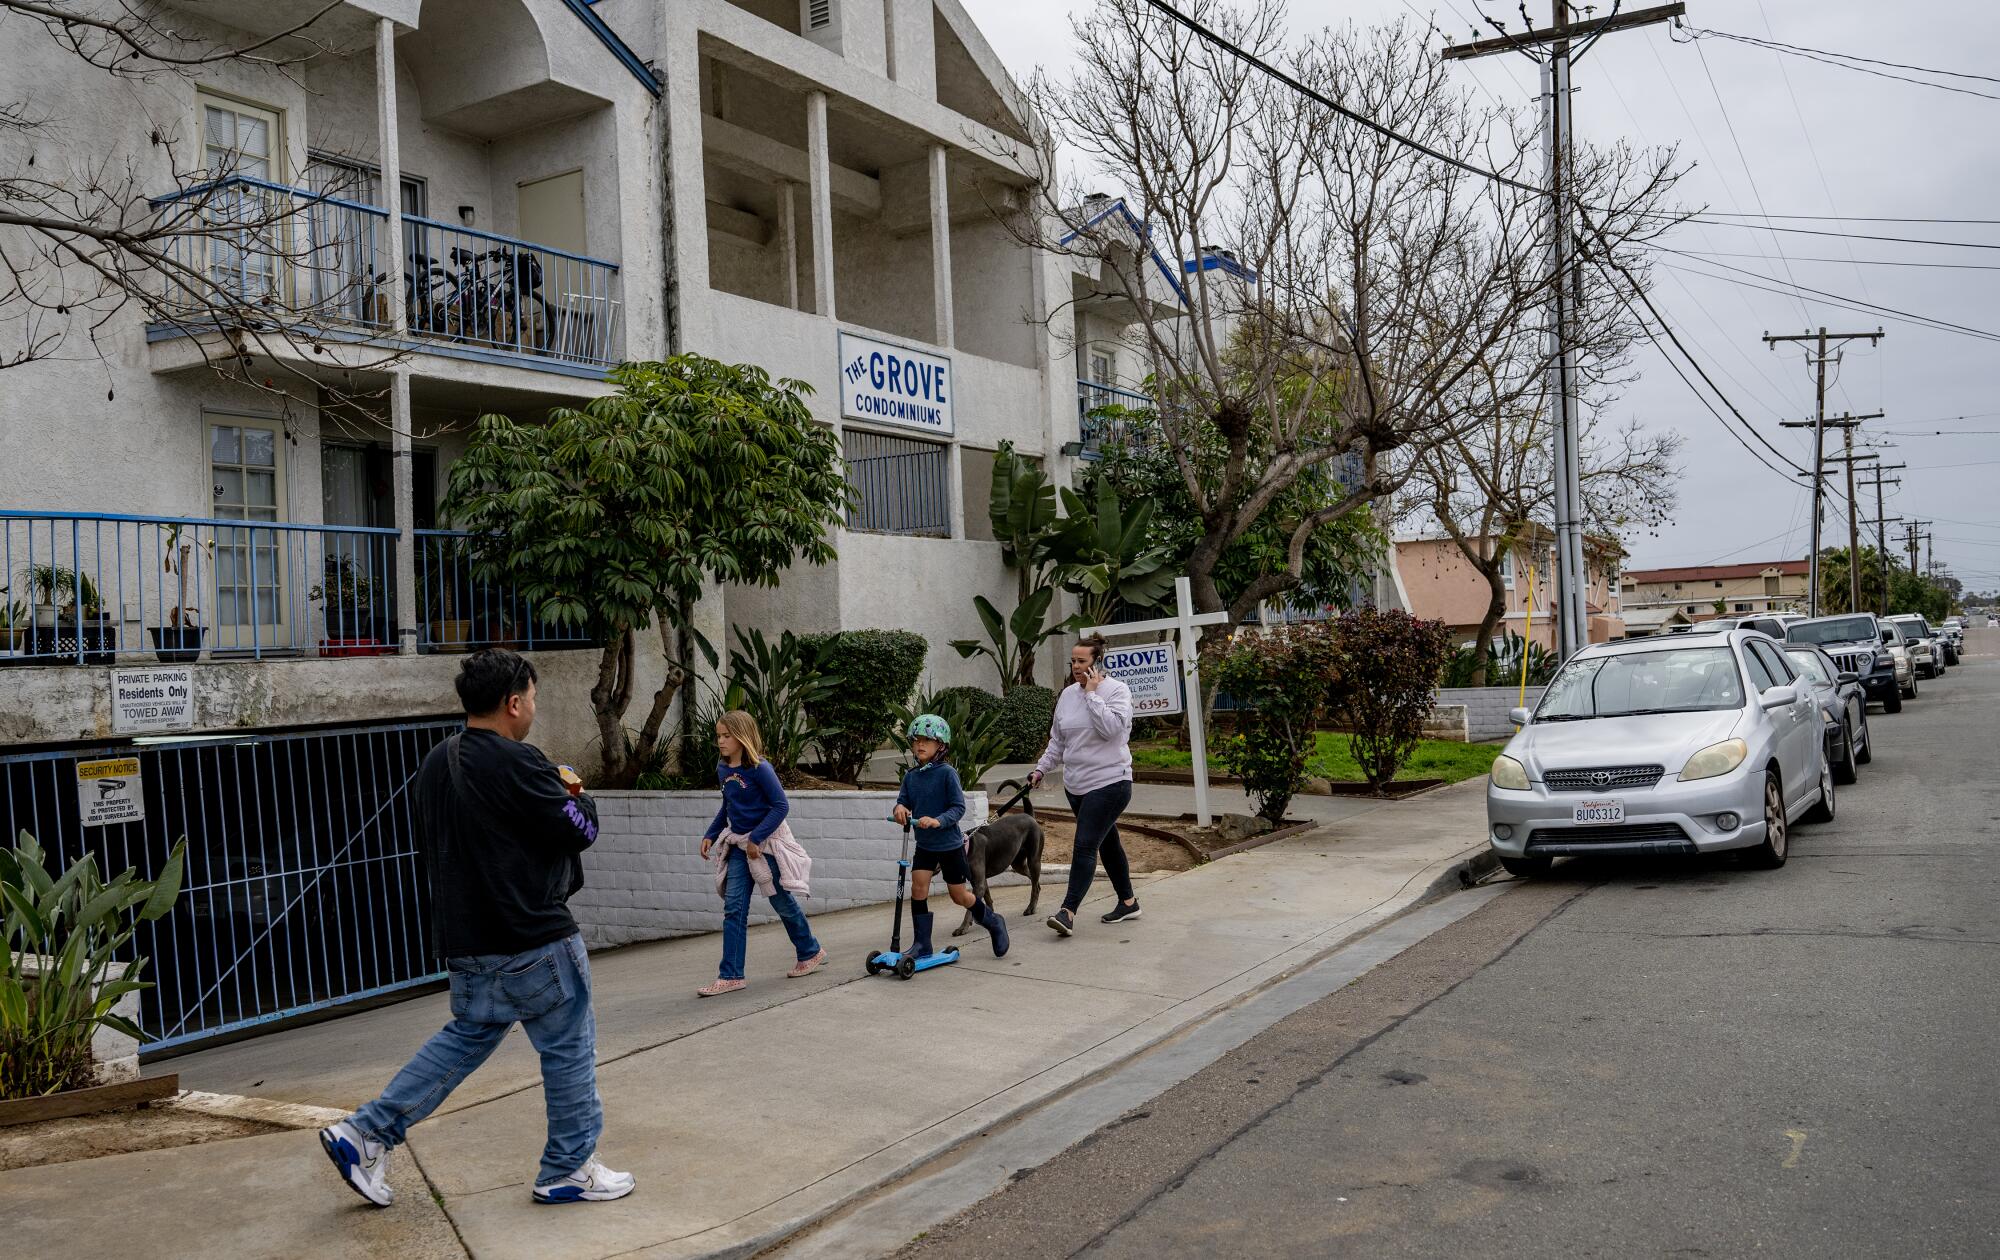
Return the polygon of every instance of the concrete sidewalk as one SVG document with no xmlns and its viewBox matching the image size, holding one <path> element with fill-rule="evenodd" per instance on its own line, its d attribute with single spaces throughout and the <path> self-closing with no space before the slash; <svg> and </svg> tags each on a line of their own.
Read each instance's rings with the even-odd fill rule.
<svg viewBox="0 0 2000 1260">
<path fill-rule="evenodd" d="M 163 1185 L 287 1184 L 285 1194 L 207 1194 L 167 1240 L 192 1254 L 293 1255 L 366 1233 L 372 1251 L 436 1254 L 442 1212 L 466 1249 L 480 1257 L 746 1256 L 995 1124 L 1217 1012 L 1402 909 L 1483 844 L 1483 782 L 1472 782 L 1399 803 L 1304 797 L 1342 816 L 1312 832 L 1192 870 L 1144 880 L 1144 920 L 1105 928 L 1095 919 L 1111 898 L 1101 879 L 1072 940 L 1022 919 L 1026 888 L 998 893 L 1016 929 L 1014 952 L 995 961 L 981 932 L 959 938 L 966 960 L 909 982 L 862 975 L 865 952 L 886 946 L 886 906 L 817 917 L 832 965 L 802 982 L 783 979 L 790 948 L 776 925 L 752 929 L 747 990 L 698 1002 L 692 990 L 714 976 L 718 938 L 687 938 L 611 951 L 593 959 L 608 1164 L 637 1174 L 639 1191 L 619 1204 L 542 1211 L 527 1196 L 545 1125 L 536 1060 L 524 1037 L 515 1036 L 397 1152 L 399 1204 L 377 1213 L 339 1187 L 308 1134 L 284 1135 L 0 1174 L 0 1209 L 18 1254 L 163 1248 L 158 1215 L 103 1212 L 102 1204 L 155 1202 Z M 176 1059 L 184 1087 L 348 1108 L 367 1100 L 448 1015 L 440 994 Z M 1145 812 L 1179 812 L 1188 788 L 1146 788 Z M 1060 901 L 1059 887 L 1044 887 L 1044 912 Z M 67 1209 L 51 1211 L 52 1184 Z"/>
</svg>

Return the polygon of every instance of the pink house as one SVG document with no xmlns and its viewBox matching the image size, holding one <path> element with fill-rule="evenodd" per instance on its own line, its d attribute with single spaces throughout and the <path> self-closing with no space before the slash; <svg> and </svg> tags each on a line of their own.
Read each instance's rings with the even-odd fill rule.
<svg viewBox="0 0 2000 1260">
<path fill-rule="evenodd" d="M 1395 559 L 1410 612 L 1422 618 L 1443 620 L 1464 643 L 1475 638 L 1487 607 L 1490 587 L 1449 536 L 1421 535 L 1400 537 L 1395 541 Z M 1556 635 L 1552 612 L 1554 552 L 1549 532 L 1539 528 L 1517 541 L 1502 563 L 1507 613 L 1495 635 L 1512 632 L 1554 650 Z M 1615 539 L 1595 537 L 1585 540 L 1590 643 L 1625 638 L 1618 584 L 1618 567 L 1625 551 Z"/>
</svg>

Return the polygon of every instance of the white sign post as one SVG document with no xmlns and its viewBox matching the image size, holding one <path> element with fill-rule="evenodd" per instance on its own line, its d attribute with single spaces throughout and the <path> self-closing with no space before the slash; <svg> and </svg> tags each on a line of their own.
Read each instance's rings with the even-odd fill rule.
<svg viewBox="0 0 2000 1260">
<path fill-rule="evenodd" d="M 120 735 L 135 735 L 192 730 L 194 723 L 193 672 L 191 666 L 122 668 L 110 670 L 113 733 Z"/>
<path fill-rule="evenodd" d="M 1205 828 L 1213 821 L 1208 807 L 1208 771 L 1198 669 L 1200 627 L 1228 622 L 1227 612 L 1195 613 L 1189 578 L 1176 578 L 1176 617 L 1088 628 L 1083 634 L 1127 635 L 1173 631 L 1177 638 L 1192 750 L 1197 824 Z M 1142 678 L 1157 671 L 1150 657 L 1145 662 L 1133 661 L 1133 673 Z M 1141 693 L 1137 684 L 1127 677 L 1128 686 L 1133 686 L 1136 717 Z M 1145 649 L 1114 649 L 1106 658 L 1123 651 L 1138 657 Z M 1145 711 L 1152 716 L 1164 711 L 1156 708 Z M 1118 675 L 1120 671 L 1107 667 L 1107 672 Z M 1167 657 L 1170 662 L 1173 654 L 1170 648 Z"/>
</svg>

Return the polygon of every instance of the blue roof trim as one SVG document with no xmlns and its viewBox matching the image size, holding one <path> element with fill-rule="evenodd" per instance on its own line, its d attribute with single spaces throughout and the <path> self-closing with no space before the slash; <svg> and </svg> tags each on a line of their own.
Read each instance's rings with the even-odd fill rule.
<svg viewBox="0 0 2000 1260">
<path fill-rule="evenodd" d="M 656 98 L 662 96 L 662 87 L 652 71 L 592 9 L 588 0 L 564 0 L 565 4 L 597 37 L 644 87 Z"/>
<path fill-rule="evenodd" d="M 1113 213 L 1119 213 L 1134 233 L 1145 242 L 1156 266 L 1185 308 L 1189 303 L 1188 296 L 1175 272 L 1152 244 L 1150 227 L 1131 213 L 1123 198 L 1116 198 L 1111 204 L 1088 219 L 1079 227 L 1061 238 L 1057 245 L 1065 245 Z"/>
<path fill-rule="evenodd" d="M 1201 258 L 1187 260 L 1183 265 L 1183 271 L 1187 274 L 1193 274 L 1197 271 L 1221 270 L 1226 274 L 1249 283 L 1256 283 L 1258 279 L 1257 273 L 1234 259 L 1214 253 L 1206 253 Z"/>
</svg>

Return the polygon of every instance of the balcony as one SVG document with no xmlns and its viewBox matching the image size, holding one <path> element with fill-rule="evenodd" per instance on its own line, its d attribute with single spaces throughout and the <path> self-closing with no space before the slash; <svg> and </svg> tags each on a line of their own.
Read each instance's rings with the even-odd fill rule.
<svg viewBox="0 0 2000 1260">
<path fill-rule="evenodd" d="M 0 511 L 0 665 L 104 665 L 123 660 L 173 663 L 303 657 L 352 658 L 384 656 L 397 652 L 399 531 L 387 528 L 290 523 L 267 520 Z M 417 646 L 420 652 L 461 652 L 494 645 L 536 650 L 595 646 L 589 634 L 549 625 L 519 592 L 474 576 L 469 536 L 449 531 L 414 530 Z"/>
<path fill-rule="evenodd" d="M 402 293 L 389 292 L 390 246 L 387 211 L 359 202 L 237 175 L 149 202 L 166 231 L 157 310 L 149 341 L 197 334 L 264 314 L 321 338 L 601 378 L 605 368 L 622 358 L 620 277 L 617 264 L 419 216 L 402 217 Z M 405 331 L 395 329 L 398 302 Z"/>
<path fill-rule="evenodd" d="M 1121 446 L 1131 450 L 1143 450 L 1157 440 L 1158 432 L 1154 420 L 1155 402 L 1149 395 L 1109 384 L 1079 379 L 1077 383 L 1081 459 L 1100 459 L 1108 447 Z"/>
</svg>

